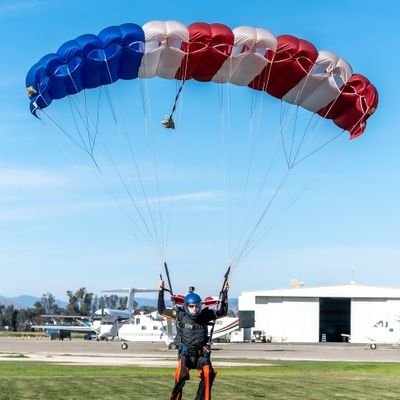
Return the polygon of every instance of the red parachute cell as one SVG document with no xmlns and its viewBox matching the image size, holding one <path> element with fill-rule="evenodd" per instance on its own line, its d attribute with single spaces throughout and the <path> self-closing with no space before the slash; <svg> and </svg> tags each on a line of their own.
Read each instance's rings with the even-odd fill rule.
<svg viewBox="0 0 400 400">
<path fill-rule="evenodd" d="M 347 82 L 344 86 L 339 96 L 324 108 L 318 111 L 318 114 L 327 119 L 332 119 L 335 124 L 341 128 L 350 132 L 351 139 L 358 137 L 363 133 L 366 127 L 366 121 L 376 110 L 378 103 L 378 93 L 376 88 L 367 78 L 360 74 L 354 74 Z"/>
<path fill-rule="evenodd" d="M 203 299 L 203 305 L 207 307 L 213 307 L 218 305 L 220 301 L 220 299 L 216 296 L 208 296 Z M 184 304 L 185 295 L 173 295 L 172 297 L 171 295 L 171 299 L 176 305 L 183 306 Z"/>
<path fill-rule="evenodd" d="M 282 35 L 278 37 L 278 46 L 275 52 L 268 50 L 265 56 L 270 62 L 264 69 L 248 86 L 254 89 L 264 91 L 278 98 L 282 98 L 285 94 L 303 79 L 310 71 L 318 57 L 318 52 L 314 45 L 307 41 L 290 35 Z"/>
<path fill-rule="evenodd" d="M 188 53 L 182 61 L 180 69 L 177 71 L 176 78 L 181 80 L 194 79 L 205 82 L 210 81 L 220 68 L 225 61 L 230 56 L 234 43 L 234 36 L 232 30 L 223 24 L 209 24 L 200 22 L 192 24 L 188 27 L 189 33 L 189 43 L 182 43 L 182 50 Z"/>
</svg>

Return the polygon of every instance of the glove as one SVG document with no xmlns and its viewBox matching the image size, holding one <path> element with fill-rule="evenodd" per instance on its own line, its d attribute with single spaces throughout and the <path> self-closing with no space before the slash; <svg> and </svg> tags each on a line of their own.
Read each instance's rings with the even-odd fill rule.
<svg viewBox="0 0 400 400">
<path fill-rule="evenodd" d="M 206 356 L 210 354 L 211 353 L 211 349 L 209 345 L 205 345 L 204 347 L 203 345 L 202 351 L 204 356 Z"/>
<path fill-rule="evenodd" d="M 228 291 L 230 287 L 228 282 L 226 282 L 223 289 L 221 300 L 225 303 L 228 297 Z"/>
</svg>

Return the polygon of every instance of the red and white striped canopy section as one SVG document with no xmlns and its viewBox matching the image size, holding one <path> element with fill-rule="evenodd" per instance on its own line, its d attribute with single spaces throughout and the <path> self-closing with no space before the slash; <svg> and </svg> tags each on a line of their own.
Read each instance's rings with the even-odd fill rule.
<svg viewBox="0 0 400 400">
<path fill-rule="evenodd" d="M 351 66 L 342 58 L 328 51 L 319 51 L 308 41 L 289 35 L 276 36 L 266 29 L 241 26 L 232 30 L 223 24 L 215 23 L 210 24 L 199 22 L 186 26 L 176 21 L 150 21 L 142 27 L 145 34 L 145 48 L 138 76 L 142 78 L 160 77 L 170 79 L 208 81 L 246 86 L 260 91 L 264 91 L 286 102 L 297 105 L 328 119 L 332 119 L 335 124 L 344 130 L 349 131 L 352 139 L 364 133 L 367 119 L 377 109 L 378 99 L 378 91 L 362 74 L 353 74 Z"/>
</svg>

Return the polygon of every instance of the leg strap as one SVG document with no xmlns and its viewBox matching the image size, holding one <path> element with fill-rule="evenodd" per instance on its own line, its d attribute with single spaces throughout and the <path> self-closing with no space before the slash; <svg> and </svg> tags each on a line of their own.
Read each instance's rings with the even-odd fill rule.
<svg viewBox="0 0 400 400">
<path fill-rule="evenodd" d="M 171 395 L 170 400 L 179 400 L 182 398 L 182 394 L 183 388 L 186 382 L 190 377 L 189 373 L 189 369 L 186 365 L 186 357 L 181 357 L 178 362 L 178 366 L 175 372 L 175 384 L 172 391 Z"/>
<path fill-rule="evenodd" d="M 214 380 L 216 376 L 216 372 L 215 371 L 211 364 L 206 364 L 200 367 L 198 375 L 200 381 L 198 389 L 195 400 L 211 400 L 211 390 Z"/>
</svg>

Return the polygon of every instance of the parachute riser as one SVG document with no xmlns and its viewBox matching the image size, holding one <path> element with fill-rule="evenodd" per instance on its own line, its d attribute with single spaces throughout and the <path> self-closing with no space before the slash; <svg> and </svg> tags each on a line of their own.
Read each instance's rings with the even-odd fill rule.
<svg viewBox="0 0 400 400">
<path fill-rule="evenodd" d="M 165 128 L 170 129 L 175 129 L 175 123 L 173 119 L 176 109 L 179 98 L 186 80 L 183 80 L 177 93 L 174 102 L 170 115 L 165 117 L 165 119 L 161 121 L 161 123 Z"/>
<path fill-rule="evenodd" d="M 169 274 L 169 270 L 166 262 L 164 262 L 164 267 L 167 278 L 169 289 L 165 288 L 163 288 L 163 290 L 169 292 L 173 306 L 175 306 L 175 303 L 173 291 L 171 283 L 170 275 Z M 160 275 L 160 279 L 163 280 L 162 275 L 161 273 Z"/>
<path fill-rule="evenodd" d="M 224 299 L 224 296 L 226 296 L 228 280 L 231 269 L 231 265 L 230 264 L 224 276 L 224 279 L 223 284 L 220 291 L 218 303 L 218 307 L 217 305 L 218 311 L 221 307 L 221 304 Z M 212 343 L 212 339 L 214 331 L 215 325 L 215 321 L 214 324 L 212 326 L 209 336 L 208 344 L 211 345 Z"/>
</svg>

